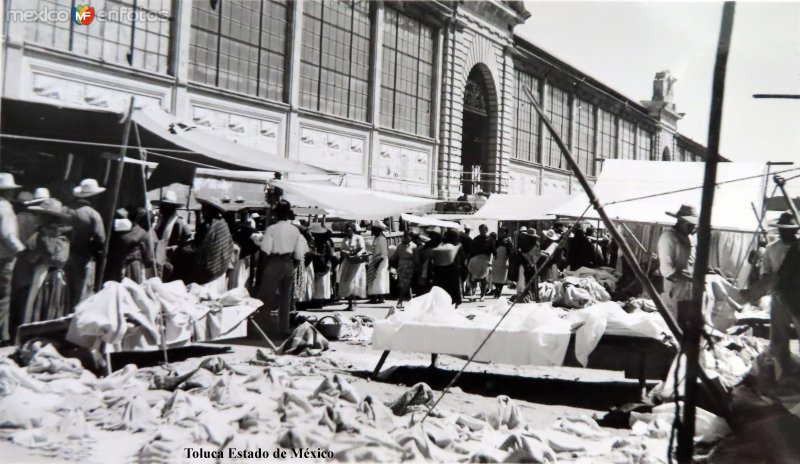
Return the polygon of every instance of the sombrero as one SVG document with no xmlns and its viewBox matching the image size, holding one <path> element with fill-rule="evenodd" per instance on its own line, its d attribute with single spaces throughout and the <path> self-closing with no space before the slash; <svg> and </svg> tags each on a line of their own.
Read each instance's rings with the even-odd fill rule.
<svg viewBox="0 0 800 464">
<path fill-rule="evenodd" d="M 666 214 L 670 216 L 675 218 L 684 220 L 697 226 L 699 219 L 699 217 L 696 211 L 695 207 L 688 205 L 683 204 L 676 213 L 666 212 Z"/>
</svg>

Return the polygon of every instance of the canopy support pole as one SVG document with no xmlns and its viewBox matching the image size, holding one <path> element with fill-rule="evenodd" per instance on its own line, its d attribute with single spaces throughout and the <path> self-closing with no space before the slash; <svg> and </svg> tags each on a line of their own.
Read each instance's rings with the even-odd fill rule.
<svg viewBox="0 0 800 464">
<path fill-rule="evenodd" d="M 112 197 L 108 204 L 108 217 L 106 229 L 106 237 L 102 254 L 95 278 L 95 291 L 99 291 L 102 286 L 105 271 L 107 263 L 107 257 L 113 230 L 114 218 L 115 213 L 119 196 L 119 192 L 124 169 L 124 160 L 127 152 L 128 144 L 132 123 L 132 114 L 134 107 L 134 102 L 135 98 L 131 97 L 128 110 L 126 114 L 121 147 L 120 148 L 111 191 Z"/>
<path fill-rule="evenodd" d="M 560 149 L 569 166 L 584 190 L 592 205 L 598 213 L 612 237 L 619 245 L 619 250 L 628 261 L 635 275 L 665 321 L 670 331 L 679 341 L 682 337 L 682 332 L 675 319 L 667 309 L 659 294 L 636 260 L 634 253 L 604 209 L 592 187 L 576 162 L 574 157 L 557 132 L 529 89 L 524 87 L 526 95 Z M 722 411 L 722 416 L 728 416 L 727 403 L 724 392 L 701 370 L 700 377 L 715 402 Z"/>
<path fill-rule="evenodd" d="M 679 318 L 684 322 L 685 332 L 682 343 L 686 358 L 686 369 L 684 385 L 684 402 L 681 425 L 678 431 L 678 443 L 676 456 L 679 463 L 693 463 L 693 456 L 698 387 L 697 380 L 701 367 L 699 362 L 700 344 L 703 328 L 702 306 L 705 289 L 705 281 L 709 259 L 711 239 L 711 217 L 715 192 L 720 140 L 721 124 L 728 56 L 730 47 L 735 7 L 735 2 L 724 2 L 717 50 L 712 92 L 705 173 L 698 229 L 698 239 L 693 276 L 692 297 L 691 302 L 679 301 Z"/>
</svg>

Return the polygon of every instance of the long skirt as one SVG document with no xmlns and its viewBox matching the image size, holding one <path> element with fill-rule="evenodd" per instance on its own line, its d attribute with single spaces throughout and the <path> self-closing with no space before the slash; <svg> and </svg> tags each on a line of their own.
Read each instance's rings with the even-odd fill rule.
<svg viewBox="0 0 800 464">
<path fill-rule="evenodd" d="M 329 300 L 331 297 L 331 286 L 330 271 L 323 274 L 319 273 L 315 274 L 313 282 L 314 283 L 313 290 L 313 300 Z"/>
<path fill-rule="evenodd" d="M 32 284 L 29 291 L 23 323 L 37 322 L 56 319 L 67 315 L 70 311 L 68 295 L 68 288 L 64 269 L 52 268 L 47 265 L 36 265 L 33 272 Z"/>
<path fill-rule="evenodd" d="M 368 266 L 367 283 L 367 294 L 376 296 L 389 294 L 390 290 L 390 285 L 389 264 L 388 259 L 384 258 L 379 261 L 375 260 L 371 261 Z"/>
<path fill-rule="evenodd" d="M 474 256 L 469 260 L 468 267 L 471 281 L 482 281 L 487 280 L 492 269 L 491 262 L 491 256 L 489 255 L 482 254 Z"/>
<path fill-rule="evenodd" d="M 509 258 L 507 248 L 504 246 L 497 248 L 496 255 L 492 263 L 492 271 L 491 275 L 492 283 L 496 285 L 506 284 L 508 272 L 508 264 Z"/>
<path fill-rule="evenodd" d="M 432 281 L 432 285 L 440 287 L 450 295 L 454 304 L 462 304 L 462 292 L 461 269 L 455 263 L 447 266 L 438 266 L 431 263 L 430 268 Z"/>
<path fill-rule="evenodd" d="M 363 263 L 357 263 L 346 260 L 342 262 L 339 274 L 339 297 L 344 298 L 354 297 L 363 298 L 367 297 L 366 272 L 366 265 Z"/>
<path fill-rule="evenodd" d="M 307 266 L 300 265 L 295 267 L 295 271 L 293 289 L 293 294 L 295 302 L 308 302 L 313 298 L 314 280 L 314 270 L 313 263 L 311 263 Z"/>
<path fill-rule="evenodd" d="M 127 277 L 128 278 L 139 284 L 143 283 L 146 279 L 146 270 L 143 262 L 139 260 L 131 261 L 124 266 L 122 273 L 123 278 Z"/>
<path fill-rule="evenodd" d="M 398 283 L 397 284 L 399 289 L 409 289 L 411 285 L 415 270 L 414 263 L 413 259 L 400 259 L 398 263 L 397 270 Z"/>
</svg>

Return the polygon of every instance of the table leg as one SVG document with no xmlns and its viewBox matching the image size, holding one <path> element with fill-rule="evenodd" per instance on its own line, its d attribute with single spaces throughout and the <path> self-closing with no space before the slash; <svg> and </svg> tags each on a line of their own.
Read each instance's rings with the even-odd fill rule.
<svg viewBox="0 0 800 464">
<path fill-rule="evenodd" d="M 391 351 L 387 350 L 382 353 L 382 354 L 377 365 L 376 366 L 372 374 L 371 378 L 376 380 L 379 373 L 381 368 L 385 362 L 390 352 Z"/>
<path fill-rule="evenodd" d="M 646 353 L 644 350 L 640 352 L 639 381 L 639 386 L 642 398 L 645 398 L 647 394 L 646 387 Z"/>
<path fill-rule="evenodd" d="M 431 356 L 431 361 L 430 368 L 435 368 L 437 367 L 436 363 L 438 358 L 438 354 L 436 353 L 432 353 Z"/>
<path fill-rule="evenodd" d="M 248 318 L 248 319 L 256 329 L 257 331 L 260 335 L 268 344 L 274 351 L 277 351 L 277 347 L 274 344 L 269 338 L 266 334 L 255 321 L 252 317 Z"/>
</svg>

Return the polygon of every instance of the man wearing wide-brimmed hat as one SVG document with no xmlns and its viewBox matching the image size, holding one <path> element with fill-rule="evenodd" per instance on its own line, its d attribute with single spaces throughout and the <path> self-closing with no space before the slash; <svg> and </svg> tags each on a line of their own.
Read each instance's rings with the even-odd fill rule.
<svg viewBox="0 0 800 464">
<path fill-rule="evenodd" d="M 76 200 L 71 206 L 73 221 L 73 233 L 69 261 L 66 268 L 69 292 L 72 306 L 76 305 L 94 292 L 96 276 L 96 263 L 102 255 L 106 238 L 106 233 L 103 218 L 94 206 L 99 196 L 107 189 L 98 185 L 97 180 L 89 178 L 81 181 L 79 185 L 73 189 L 73 195 Z"/>
<path fill-rule="evenodd" d="M 269 331 L 276 336 L 285 337 L 290 335 L 290 324 L 289 317 L 291 305 L 295 266 L 304 260 L 306 254 L 309 250 L 308 243 L 305 238 L 291 222 L 295 216 L 290 203 L 285 200 L 279 200 L 272 211 L 277 221 L 266 229 L 261 244 L 261 249 L 264 254 L 264 262 L 261 268 L 260 282 L 258 296 L 264 304 L 258 316 L 259 321 L 266 322 Z"/>
<path fill-rule="evenodd" d="M 12 276 L 17 254 L 24 250 L 26 246 L 19 240 L 17 218 L 10 200 L 14 198 L 14 193 L 20 186 L 16 184 L 13 175 L 9 173 L 0 173 L 0 345 L 10 343 L 9 319 L 10 313 L 10 303 Z"/>
<path fill-rule="evenodd" d="M 781 277 L 787 277 L 781 274 L 794 272 L 788 261 L 797 259 L 797 253 L 790 253 L 791 249 L 798 246 L 799 242 L 797 234 L 800 227 L 791 210 L 781 214 L 778 220 L 769 225 L 778 230 L 779 239 L 768 244 L 764 252 L 761 270 L 761 278 L 766 279 L 773 277 L 777 278 L 778 282 L 772 293 L 770 323 L 770 351 L 775 362 L 776 376 L 780 378 L 788 367 L 791 358 L 790 349 L 790 341 L 792 337 L 791 324 L 793 323 L 798 335 L 800 335 L 800 309 L 792 310 L 792 293 L 797 293 L 796 285 L 781 285 Z M 795 275 L 793 280 L 797 281 L 800 276 Z"/>
<path fill-rule="evenodd" d="M 191 228 L 178 213 L 178 208 L 184 204 L 178 200 L 176 192 L 172 190 L 166 190 L 160 199 L 152 202 L 159 210 L 159 216 L 154 228 L 157 240 L 155 251 L 155 256 L 157 272 L 162 281 L 168 282 L 174 279 L 175 260 L 179 249 L 187 244 L 191 237 Z"/>
<path fill-rule="evenodd" d="M 668 212 L 666 214 L 677 219 L 674 226 L 663 231 L 659 239 L 657 247 L 660 264 L 660 270 L 665 279 L 663 297 L 665 303 L 674 316 L 677 316 L 677 301 L 691 299 L 691 290 L 692 274 L 694 266 L 696 244 L 694 234 L 699 218 L 695 208 L 689 205 L 682 205 L 676 213 Z"/>
</svg>

